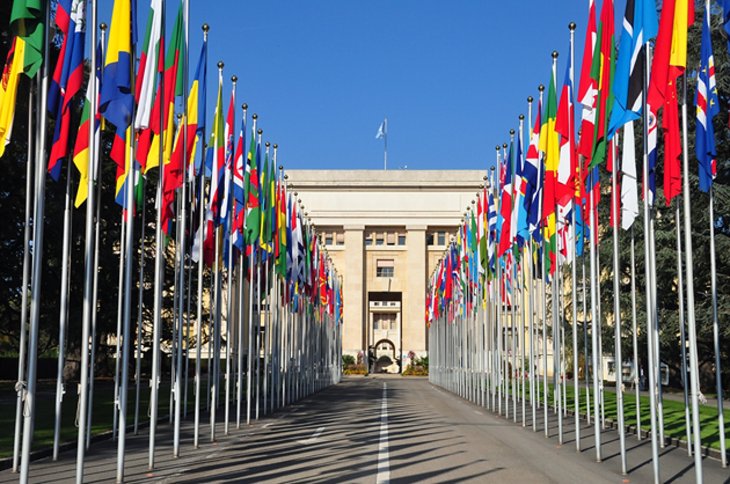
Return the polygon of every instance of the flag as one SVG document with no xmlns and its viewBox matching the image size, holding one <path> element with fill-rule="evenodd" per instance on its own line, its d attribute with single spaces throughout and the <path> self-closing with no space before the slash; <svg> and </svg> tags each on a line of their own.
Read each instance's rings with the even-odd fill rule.
<svg viewBox="0 0 730 484">
<path fill-rule="evenodd" d="M 500 218 L 498 223 L 500 228 L 500 235 L 497 256 L 502 257 L 507 250 L 511 247 L 512 217 L 512 207 L 513 191 L 512 180 L 514 165 L 512 143 L 509 149 L 509 153 L 503 161 L 502 168 L 504 175 L 502 185 L 502 192 L 500 204 Z"/>
<path fill-rule="evenodd" d="M 131 9 L 130 0 L 115 0 L 109 30 L 108 44 L 105 61 L 100 99 L 99 111 L 105 119 L 116 127 L 118 134 L 123 133 L 130 124 L 134 101 L 134 97 L 131 89 L 132 63 L 132 48 Z"/>
<path fill-rule="evenodd" d="M 657 35 L 658 27 L 655 0 L 627 0 L 613 84 L 614 102 L 609 124 L 608 135 L 610 140 L 616 131 L 628 122 L 640 118 L 643 103 L 642 96 L 645 74 L 644 65 L 646 43 Z"/>
<path fill-rule="evenodd" d="M 76 208 L 80 207 L 88 197 L 89 156 L 90 140 L 90 117 L 92 100 L 95 96 L 98 101 L 99 93 L 99 83 L 101 80 L 101 65 L 99 62 L 96 67 L 96 74 L 97 82 L 95 92 L 91 92 L 89 83 L 87 86 L 83 109 L 80 123 L 74 146 L 73 157 L 73 162 L 79 173 L 80 177 L 74 204 Z M 100 115 L 97 111 L 95 121 L 95 134 L 94 142 L 95 144 L 99 137 Z M 97 59 L 101 59 L 101 41 L 99 41 L 97 47 Z"/>
<path fill-rule="evenodd" d="M 6 58 L 6 62 L 0 80 L 0 158 L 3 155 L 6 147 L 10 142 L 15 111 L 18 84 L 20 75 L 23 71 L 25 41 L 19 37 L 15 37 Z"/>
<path fill-rule="evenodd" d="M 52 84 L 58 91 L 55 99 L 51 99 L 49 93 L 48 108 L 56 111 L 56 121 L 49 159 L 48 170 L 52 179 L 58 181 L 60 176 L 62 162 L 67 156 L 70 149 L 70 137 L 72 106 L 72 101 L 81 88 L 84 76 L 85 10 L 86 1 L 82 0 L 67 1 L 58 3 L 57 20 L 67 14 L 66 18 L 59 19 L 64 25 L 59 27 L 66 31 L 61 50 L 63 57 L 59 56 L 53 78 Z M 70 11 L 64 12 L 62 7 L 65 2 L 71 7 Z"/>
<path fill-rule="evenodd" d="M 164 71 L 164 92 L 158 87 L 149 122 L 150 128 L 153 134 L 145 160 L 140 160 L 141 165 L 145 167 L 145 171 L 158 166 L 160 162 L 160 151 L 162 151 L 163 164 L 167 164 L 171 156 L 174 133 L 174 116 L 175 98 L 183 95 L 182 84 L 183 75 L 178 75 L 184 42 L 183 9 L 181 4 L 178 11 L 171 38 L 165 58 Z M 137 158 L 144 158 L 144 151 L 147 147 L 140 144 L 139 148 L 141 151 Z M 162 103 L 159 102 L 162 96 Z"/>
<path fill-rule="evenodd" d="M 376 135 L 376 139 L 386 138 L 387 136 L 387 118 L 385 118 L 379 127 L 377 132 Z"/>
<path fill-rule="evenodd" d="M 608 124 L 610 117 L 610 111 L 613 105 L 613 93 L 612 89 L 614 69 L 614 11 L 613 0 L 604 0 L 602 7 L 599 31 L 600 43 L 596 47 L 596 53 L 594 54 L 591 75 L 596 84 L 598 93 L 597 99 L 593 146 L 591 158 L 591 166 L 602 164 L 606 161 L 608 148 Z"/>
<path fill-rule="evenodd" d="M 712 188 L 712 184 L 717 172 L 715 140 L 713 121 L 714 117 L 719 113 L 719 103 L 716 84 L 714 61 L 709 22 L 710 18 L 709 10 L 704 17 L 702 30 L 700 64 L 695 100 L 696 110 L 696 136 L 695 149 L 699 164 L 699 189 L 707 193 Z"/>
<path fill-rule="evenodd" d="M 595 112 L 597 92 L 597 85 L 591 75 L 591 71 L 593 63 L 593 57 L 597 41 L 597 34 L 595 5 L 593 0 L 589 0 L 589 13 L 583 55 L 581 71 L 581 77 L 578 89 L 578 100 L 582 106 L 581 125 L 580 129 L 581 133 L 578 149 L 579 154 L 583 156 L 586 160 L 590 160 L 592 156 L 595 124 Z"/>
<path fill-rule="evenodd" d="M 530 141 L 523 169 L 523 175 L 525 182 L 525 192 L 523 202 L 525 209 L 526 216 L 524 222 L 520 222 L 518 229 L 518 233 L 526 240 L 538 225 L 540 217 L 540 205 L 538 197 L 542 183 L 540 165 L 539 144 L 541 124 L 541 119 L 542 101 L 539 101 L 533 130 L 530 137 Z"/>
<path fill-rule="evenodd" d="M 559 160 L 557 170 L 556 203 L 561 206 L 567 206 L 574 196 L 575 192 L 575 184 L 574 180 L 577 167 L 575 144 L 574 114 L 572 76 L 573 67 L 569 56 L 555 122 L 555 129 L 559 136 Z"/>
<path fill-rule="evenodd" d="M 545 249 L 550 257 L 546 262 L 546 267 L 551 267 L 551 274 L 555 267 L 557 223 L 556 223 L 557 185 L 557 170 L 559 162 L 559 136 L 555 129 L 557 110 L 557 105 L 555 81 L 555 73 L 553 72 L 550 81 L 546 106 L 546 116 L 541 128 L 539 149 L 543 153 L 544 177 L 542 199 L 543 200 L 541 217 L 544 222 L 543 231 L 546 245 Z"/>
<path fill-rule="evenodd" d="M 624 230 L 628 230 L 638 216 L 639 211 L 635 146 L 634 127 L 633 120 L 623 125 L 623 150 L 621 162 L 622 177 L 621 190 L 621 225 Z"/>
<path fill-rule="evenodd" d="M 217 204 L 219 187 L 218 168 L 219 163 L 218 150 L 219 145 L 222 151 L 224 134 L 223 129 L 223 120 L 222 89 L 223 83 L 222 72 L 219 68 L 218 82 L 219 82 L 213 128 L 209 145 L 215 153 L 213 157 L 213 167 L 208 198 L 208 205 L 205 215 L 205 219 L 203 253 L 204 262 L 209 266 L 213 265 L 214 260 L 215 242 L 215 230 L 218 213 L 218 209 Z M 222 157 L 220 161 L 222 164 Z"/>
<path fill-rule="evenodd" d="M 245 205 L 246 201 L 245 196 L 243 159 L 244 157 L 246 124 L 245 111 L 241 123 L 232 172 L 233 184 L 233 194 L 235 205 L 233 216 L 233 231 L 232 235 L 234 244 L 239 250 L 243 250 L 244 246 L 243 229 L 243 219 L 245 212 Z"/>
<path fill-rule="evenodd" d="M 134 127 L 138 130 L 149 127 L 155 93 L 156 75 L 160 56 L 162 29 L 162 0 L 152 0 L 149 13 L 144 44 L 140 54 L 139 67 L 136 78 L 135 85 L 136 91 L 135 95 L 138 105 L 135 118 Z"/>
<path fill-rule="evenodd" d="M 247 245 L 253 245 L 258 240 L 260 229 L 261 215 L 259 193 L 259 183 L 258 168 L 260 157 L 260 140 L 256 139 L 255 127 L 252 133 L 251 144 L 248 154 L 247 164 L 245 176 L 245 190 L 247 195 L 245 229 L 245 240 Z M 292 219 L 296 218 L 295 214 Z"/>
<path fill-rule="evenodd" d="M 38 71 L 43 61 L 44 24 L 45 8 L 49 8 L 49 2 L 42 0 L 13 0 L 10 21 L 10 26 L 13 33 L 24 42 L 23 48 L 19 53 L 16 46 L 16 53 L 22 60 L 22 70 L 29 78 L 33 78 Z"/>
</svg>

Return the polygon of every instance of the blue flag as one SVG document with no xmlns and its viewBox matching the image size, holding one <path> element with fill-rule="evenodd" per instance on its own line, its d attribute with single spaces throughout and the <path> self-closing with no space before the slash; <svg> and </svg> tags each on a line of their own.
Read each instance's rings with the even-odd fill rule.
<svg viewBox="0 0 730 484">
<path fill-rule="evenodd" d="M 705 192 L 709 192 L 716 174 L 716 150 L 713 120 L 719 111 L 719 103 L 716 85 L 714 60 L 713 56 L 709 23 L 709 12 L 706 13 L 703 23 L 701 42 L 701 55 L 695 99 L 696 111 L 696 153 L 699 163 L 699 188 Z"/>
</svg>

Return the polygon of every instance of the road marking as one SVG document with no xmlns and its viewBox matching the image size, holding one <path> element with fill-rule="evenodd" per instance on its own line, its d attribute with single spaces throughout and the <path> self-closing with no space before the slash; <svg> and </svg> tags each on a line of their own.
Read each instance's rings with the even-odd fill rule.
<svg viewBox="0 0 730 484">
<path fill-rule="evenodd" d="M 482 415 L 484 414 L 480 411 L 476 410 L 474 410 L 474 413 L 478 415 Z"/>
<path fill-rule="evenodd" d="M 261 427 L 263 428 L 267 428 L 273 424 L 273 422 L 270 422 L 265 424 Z"/>
<path fill-rule="evenodd" d="M 389 483 L 390 479 L 388 441 L 388 422 L 387 399 L 387 385 L 384 381 L 383 388 L 381 410 L 380 433 L 378 460 L 376 483 Z"/>
<path fill-rule="evenodd" d="M 325 427 L 319 427 L 315 432 L 312 437 L 309 438 L 305 440 L 298 440 L 297 442 L 303 445 L 308 445 L 312 444 L 316 442 L 323 431 L 324 431 Z"/>
</svg>

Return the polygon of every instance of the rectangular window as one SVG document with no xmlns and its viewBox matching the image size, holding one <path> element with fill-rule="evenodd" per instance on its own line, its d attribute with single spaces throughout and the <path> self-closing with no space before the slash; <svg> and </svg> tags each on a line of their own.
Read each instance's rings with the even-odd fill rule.
<svg viewBox="0 0 730 484">
<path fill-rule="evenodd" d="M 365 246 L 372 246 L 373 244 L 373 236 L 370 232 L 370 234 L 367 234 L 365 238 Z"/>
<path fill-rule="evenodd" d="M 404 234 L 399 234 L 398 237 L 398 245 L 401 246 L 405 246 L 406 244 L 406 235 Z"/>
<path fill-rule="evenodd" d="M 387 233 L 387 245 L 391 246 L 396 244 L 396 234 L 392 232 L 388 232 L 390 233 Z"/>
<path fill-rule="evenodd" d="M 441 246 L 445 246 L 446 244 L 446 235 L 444 231 L 439 231 L 437 234 L 437 245 Z"/>
<path fill-rule="evenodd" d="M 433 246 L 434 244 L 434 234 L 432 233 L 428 233 L 426 237 L 426 242 L 427 246 Z"/>
<path fill-rule="evenodd" d="M 379 233 L 375 235 L 375 244 L 376 246 L 380 246 L 384 245 L 385 240 L 384 235 L 383 233 Z"/>
<path fill-rule="evenodd" d="M 387 278 L 394 277 L 394 259 L 378 259 L 376 262 L 376 277 L 385 277 Z"/>
<path fill-rule="evenodd" d="M 336 245 L 344 245 L 345 238 L 345 234 L 340 232 L 338 233 L 336 233 Z"/>
<path fill-rule="evenodd" d="M 329 233 L 325 235 L 325 245 L 331 246 L 333 243 L 334 239 L 332 234 L 330 233 Z"/>
</svg>

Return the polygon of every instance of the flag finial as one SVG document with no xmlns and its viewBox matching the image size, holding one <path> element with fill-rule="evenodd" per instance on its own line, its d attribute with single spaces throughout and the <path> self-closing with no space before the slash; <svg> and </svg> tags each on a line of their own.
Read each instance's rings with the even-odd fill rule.
<svg viewBox="0 0 730 484">
<path fill-rule="evenodd" d="M 546 87 L 542 84 L 541 83 L 538 87 L 538 91 L 543 92 L 545 88 Z"/>
<path fill-rule="evenodd" d="M 206 33 L 208 32 L 210 28 L 208 24 L 207 23 L 203 23 L 201 29 L 202 27 L 203 32 Z"/>
<path fill-rule="evenodd" d="M 222 70 L 224 66 L 224 62 L 222 61 L 218 61 L 217 65 L 218 69 L 221 69 Z"/>
<path fill-rule="evenodd" d="M 99 25 L 100 30 L 105 31 L 107 28 L 107 24 L 103 22 Z"/>
<path fill-rule="evenodd" d="M 558 51 L 556 50 L 554 50 L 551 55 L 553 59 L 557 59 L 559 55 Z"/>
<path fill-rule="evenodd" d="M 570 31 L 575 31 L 577 26 L 575 22 L 570 22 L 568 27 Z"/>
</svg>

